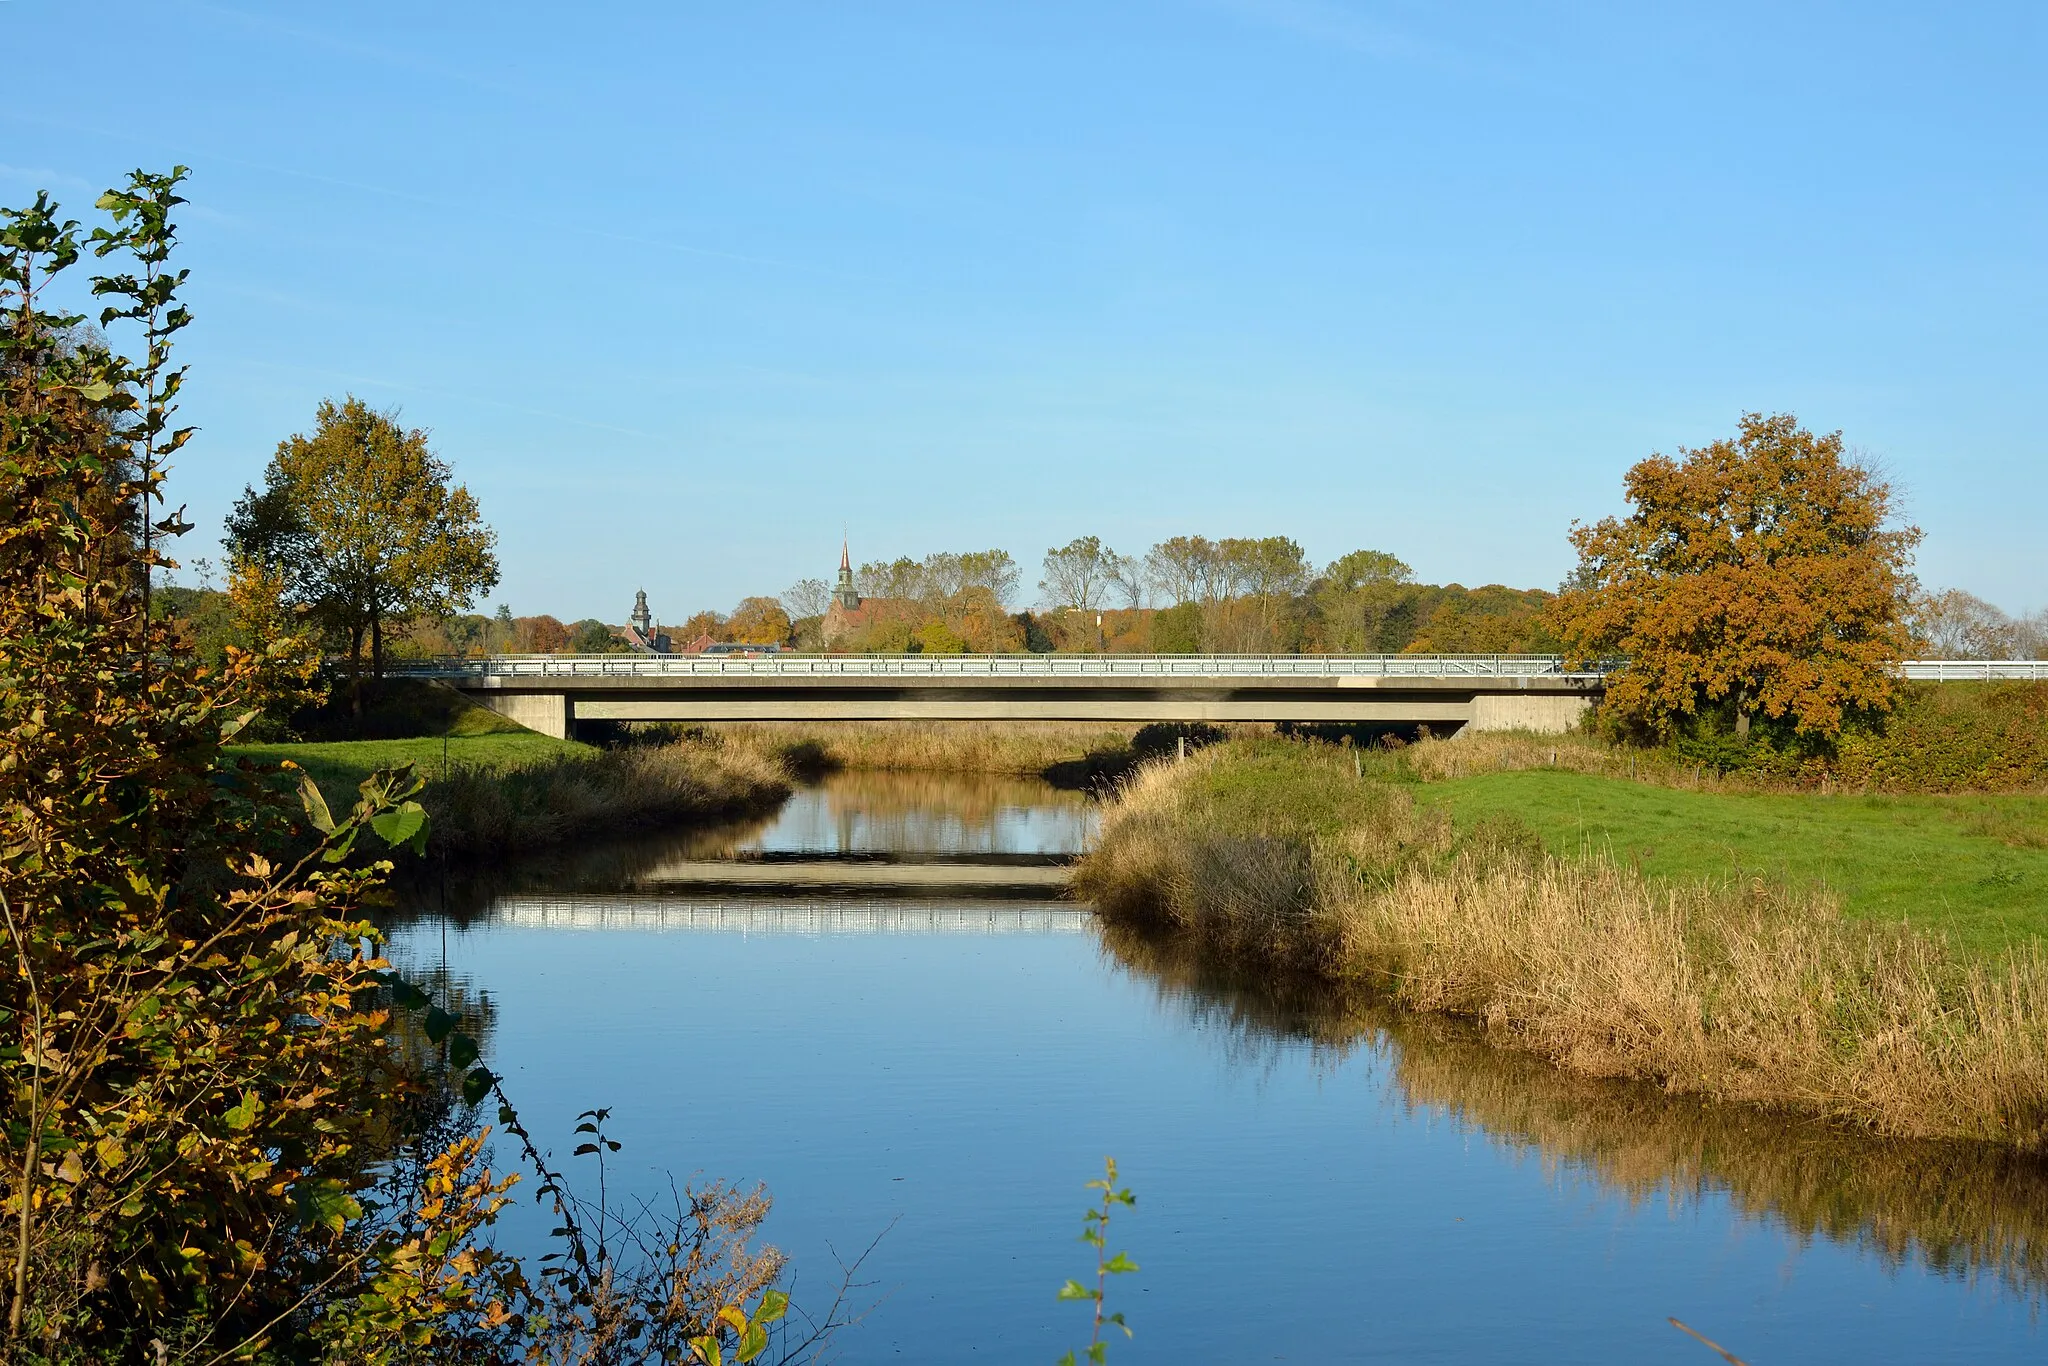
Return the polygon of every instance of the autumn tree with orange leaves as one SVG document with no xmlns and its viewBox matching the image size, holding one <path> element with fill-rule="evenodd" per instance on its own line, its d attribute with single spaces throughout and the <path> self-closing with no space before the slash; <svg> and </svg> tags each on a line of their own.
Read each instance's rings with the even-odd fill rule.
<svg viewBox="0 0 2048 1366">
<path fill-rule="evenodd" d="M 1911 645 L 1906 615 L 1912 591 L 1911 558 L 1922 532 L 1892 524 L 1893 489 L 1873 471 L 1845 457 L 1840 432 L 1816 437 L 1791 415 L 1745 414 L 1738 436 L 1671 456 L 1654 455 L 1629 469 L 1625 482 L 1631 514 L 1572 529 L 1579 567 L 1552 609 L 1554 623 L 1574 661 L 1621 657 L 1626 664 L 1610 679 L 1604 706 L 1622 724 L 1664 738 L 1686 721 L 1714 711 L 1731 712 L 1737 736 L 1747 737 L 1753 716 L 1786 722 L 1802 737 L 1832 738 L 1854 712 L 1888 709 L 1893 696 L 1896 666 Z"/>
</svg>

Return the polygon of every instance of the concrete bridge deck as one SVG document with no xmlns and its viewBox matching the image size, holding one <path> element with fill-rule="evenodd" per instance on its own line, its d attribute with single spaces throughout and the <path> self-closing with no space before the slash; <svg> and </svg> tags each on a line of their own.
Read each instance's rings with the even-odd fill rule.
<svg viewBox="0 0 2048 1366">
<path fill-rule="evenodd" d="M 1556 658 L 1535 656 L 1142 656 L 1138 655 L 846 656 L 784 654 L 749 658 L 688 656 L 526 656 L 463 661 L 409 671 L 441 679 L 524 725 L 551 735 L 568 736 L 579 721 L 712 721 L 995 720 L 1088 721 L 1135 724 L 1156 721 L 1274 721 L 1427 724 L 1445 734 L 1462 728 L 1566 730 L 1600 692 L 1600 673 L 1568 671 Z"/>
<path fill-rule="evenodd" d="M 559 737 L 570 735 L 578 721 L 654 721 L 1053 720 L 1141 724 L 1153 721 L 1280 721 L 1428 725 L 1442 734 L 1466 729 L 1566 731 L 1604 690 L 1605 668 L 1573 670 L 1555 656 L 1061 655 L 851 656 L 782 654 L 765 656 L 504 656 L 408 666 L 403 673 L 440 679 L 523 725 Z M 1938 679 L 2048 678 L 2048 662 L 1930 661 L 1902 665 L 1905 677 Z"/>
</svg>

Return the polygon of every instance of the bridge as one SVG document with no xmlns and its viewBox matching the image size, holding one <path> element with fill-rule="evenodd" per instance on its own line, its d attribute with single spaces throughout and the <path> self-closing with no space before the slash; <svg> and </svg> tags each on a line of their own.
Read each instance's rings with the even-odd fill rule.
<svg viewBox="0 0 2048 1366">
<path fill-rule="evenodd" d="M 1568 731 L 1604 689 L 1607 667 L 1573 669 L 1556 656 L 1100 655 L 943 655 L 847 656 L 786 653 L 753 657 L 676 655 L 504 656 L 411 664 L 398 672 L 439 679 L 528 728 L 566 739 L 579 721 L 661 721 L 1050 720 L 1140 724 L 1155 721 L 1335 722 L 1430 727 L 1440 735 L 1465 730 Z M 1946 680 L 2010 678 L 2048 680 L 2048 662 L 1915 661 L 1900 668 L 1905 678 Z"/>
</svg>

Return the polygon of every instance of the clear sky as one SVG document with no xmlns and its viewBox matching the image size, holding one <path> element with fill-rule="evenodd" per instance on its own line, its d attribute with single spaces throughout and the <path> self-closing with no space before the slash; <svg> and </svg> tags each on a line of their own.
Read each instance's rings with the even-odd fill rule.
<svg viewBox="0 0 2048 1366">
<path fill-rule="evenodd" d="M 1379 4 L 1339 0 L 1089 0 L 1074 3 L 216 4 L 3 0 L 0 33 L 13 75 L 0 114 L 0 203 L 51 188 L 83 219 L 95 194 L 134 167 L 189 163 L 190 418 L 202 427 L 172 485 L 200 525 L 186 553 L 215 554 L 220 516 L 322 397 L 352 391 L 430 429 L 501 535 L 502 600 L 519 612 L 621 620 L 642 585 L 664 620 L 834 570 L 843 525 L 858 559 L 1002 545 L 1035 573 L 1044 548 L 1090 532 L 1131 553 L 1171 534 L 1293 535 L 1319 563 L 1358 546 L 1397 552 L 1426 580 L 1553 587 L 1569 567 L 1568 523 L 1616 511 L 1628 462 L 1730 433 L 1744 409 L 1790 411 L 1883 462 L 1927 533 L 1921 575 L 2024 611 L 2048 603 L 2044 225 L 2048 227 L 2048 6 Z"/>
</svg>

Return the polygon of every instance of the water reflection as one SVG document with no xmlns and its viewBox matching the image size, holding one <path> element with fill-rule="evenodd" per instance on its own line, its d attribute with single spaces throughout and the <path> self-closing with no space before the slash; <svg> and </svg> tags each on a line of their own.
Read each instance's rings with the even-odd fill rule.
<svg viewBox="0 0 2048 1366">
<path fill-rule="evenodd" d="M 1079 794 L 1058 791 L 1040 780 L 998 775 L 843 771 L 795 794 L 767 827 L 733 840 L 727 853 L 754 851 L 974 853 L 1078 853 L 1095 826 L 1095 807 Z"/>
<path fill-rule="evenodd" d="M 1386 1057 L 1401 1104 L 1445 1116 L 1503 1149 L 1531 1155 L 1553 1173 L 1588 1174 L 1633 1202 L 1691 1203 L 1719 1193 L 1746 1215 L 1780 1226 L 1798 1240 L 1826 1239 L 1855 1247 L 1893 1270 L 1913 1262 L 1945 1276 L 1976 1282 L 1991 1279 L 2038 1308 L 2048 1303 L 2048 1164 L 1987 1145 L 1888 1140 L 1818 1124 L 1781 1120 L 1750 1108 L 1708 1105 L 1646 1086 L 1567 1074 L 1531 1056 L 1490 1046 L 1480 1031 L 1451 1021 L 1387 1013 L 1319 979 L 1250 980 L 1159 937 L 1095 921 L 1105 958 L 1211 1034 L 1220 1030 L 1234 1062 L 1260 1066 L 1302 1040 L 1333 1059 L 1367 1049 Z"/>
<path fill-rule="evenodd" d="M 794 855 L 886 856 L 906 866 L 931 865 L 926 879 L 933 895 L 979 894 L 1043 900 L 1055 894 L 1062 879 L 1048 869 L 988 878 L 961 872 L 962 865 L 1039 869 L 1080 851 L 1095 827 L 1096 811 L 1089 799 L 1034 779 L 975 774 L 843 772 L 798 790 L 773 814 L 713 825 L 578 844 L 455 872 L 435 864 L 418 869 L 386 919 L 396 926 L 423 916 L 444 916 L 457 925 L 473 922 L 506 898 L 643 892 L 665 884 L 696 888 L 718 883 L 703 866 L 722 861 L 750 862 Z M 789 875 L 786 890 L 807 894 L 835 885 L 851 895 L 907 889 L 903 879 L 850 865 L 845 878 Z M 778 885 L 749 869 L 743 886 L 721 885 L 721 890 L 774 896 Z"/>
</svg>

